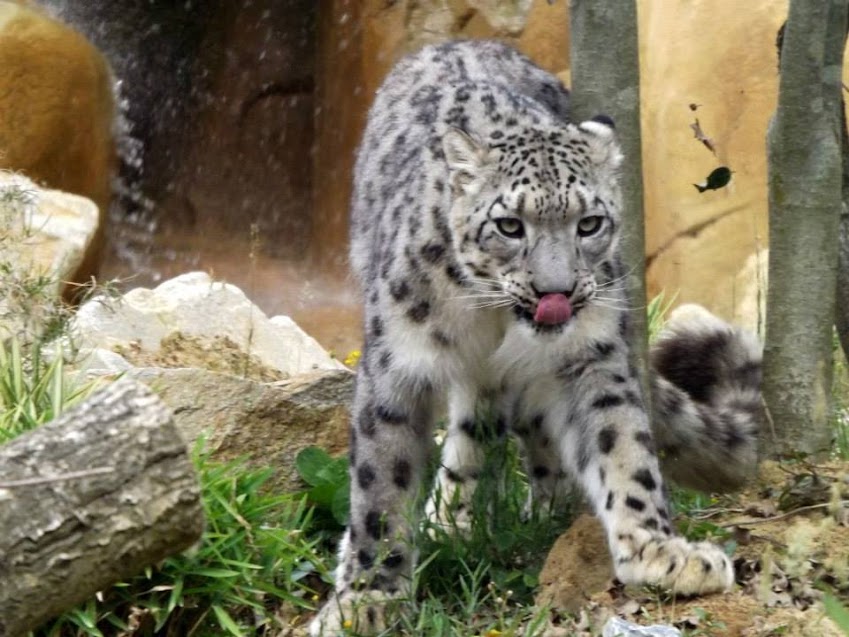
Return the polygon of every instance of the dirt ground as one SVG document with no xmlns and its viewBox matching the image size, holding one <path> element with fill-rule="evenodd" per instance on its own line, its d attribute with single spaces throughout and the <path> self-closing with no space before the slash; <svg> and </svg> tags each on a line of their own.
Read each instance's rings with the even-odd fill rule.
<svg viewBox="0 0 849 637">
<path fill-rule="evenodd" d="M 710 539 L 733 551 L 737 584 L 732 592 L 689 599 L 677 599 L 646 589 L 623 588 L 612 580 L 609 559 L 600 527 L 592 517 L 582 517 L 558 540 L 540 576 L 541 586 L 538 601 L 563 610 L 561 618 L 556 610 L 546 637 L 595 636 L 613 613 L 636 624 L 672 624 L 691 636 L 787 637 L 846 636 L 826 615 L 823 605 L 824 591 L 849 606 L 849 461 L 824 463 L 764 463 L 753 486 L 739 493 L 714 499 L 709 507 L 680 521 L 688 535 Z"/>
</svg>

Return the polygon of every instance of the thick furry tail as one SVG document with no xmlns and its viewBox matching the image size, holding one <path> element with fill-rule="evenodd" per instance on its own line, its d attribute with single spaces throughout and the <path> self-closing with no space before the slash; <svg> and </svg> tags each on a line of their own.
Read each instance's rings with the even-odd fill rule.
<svg viewBox="0 0 849 637">
<path fill-rule="evenodd" d="M 682 485 L 706 491 L 723 491 L 740 487 L 753 473 L 757 464 L 757 437 L 762 416 L 761 381 L 762 347 L 755 335 L 730 325 L 698 305 L 684 305 L 674 311 L 650 350 L 654 436 L 665 475 Z"/>
</svg>

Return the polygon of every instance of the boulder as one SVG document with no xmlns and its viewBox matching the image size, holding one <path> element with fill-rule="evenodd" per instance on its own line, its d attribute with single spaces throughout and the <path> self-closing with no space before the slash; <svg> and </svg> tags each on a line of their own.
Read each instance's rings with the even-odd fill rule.
<svg viewBox="0 0 849 637">
<path fill-rule="evenodd" d="M 66 280 L 83 282 L 96 273 L 103 247 L 104 223 L 112 192 L 111 185 L 115 156 L 113 133 L 114 112 L 112 79 L 108 64 L 102 55 L 80 34 L 31 7 L 0 0 L 0 114 L 0 167 L 22 172 L 32 179 L 47 186 L 86 197 L 98 207 L 101 222 L 76 270 L 64 275 Z"/>
<path fill-rule="evenodd" d="M 302 488 L 294 467 L 294 460 L 300 450 L 311 445 L 320 446 L 333 455 L 344 453 L 348 443 L 348 408 L 353 392 L 354 373 L 346 369 L 327 369 L 301 374 L 285 380 L 269 384 L 200 369 L 141 368 L 129 371 L 128 375 L 148 384 L 171 409 L 176 425 L 189 444 L 201 437 L 212 458 L 224 461 L 245 455 L 255 465 L 275 467 L 274 486 L 282 491 Z"/>
<path fill-rule="evenodd" d="M 55 190 L 42 189 L 26 177 L 0 170 L 0 225 L 4 230 L 4 236 L 0 241 L 0 263 L 5 268 L 0 296 L 0 339 L 23 330 L 32 333 L 40 331 L 40 322 L 47 317 L 41 313 L 57 305 L 64 281 L 71 280 L 84 261 L 99 228 L 99 213 L 96 205 L 87 198 Z"/>
<path fill-rule="evenodd" d="M 227 283 L 213 281 L 207 273 L 195 272 L 178 276 L 163 283 L 154 289 L 137 288 L 116 299 L 103 294 L 81 306 L 70 324 L 70 345 L 79 350 L 79 366 L 93 373 L 110 373 L 151 364 L 158 366 L 206 367 L 239 375 L 247 375 L 267 380 L 318 370 L 339 370 L 345 367 L 332 358 L 315 340 L 300 329 L 290 318 L 283 316 L 269 318 L 236 287 Z"/>
</svg>

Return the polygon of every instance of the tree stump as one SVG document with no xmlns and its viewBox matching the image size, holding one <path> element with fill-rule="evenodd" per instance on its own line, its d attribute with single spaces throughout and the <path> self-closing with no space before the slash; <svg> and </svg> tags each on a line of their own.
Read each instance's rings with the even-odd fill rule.
<svg viewBox="0 0 849 637">
<path fill-rule="evenodd" d="M 200 536 L 204 525 L 199 485 L 185 446 L 164 404 L 143 385 L 125 378 L 109 385 L 57 419 L 0 447 L 0 637 L 17 637 L 116 582 L 128 578 L 144 568 L 192 545 Z"/>
</svg>

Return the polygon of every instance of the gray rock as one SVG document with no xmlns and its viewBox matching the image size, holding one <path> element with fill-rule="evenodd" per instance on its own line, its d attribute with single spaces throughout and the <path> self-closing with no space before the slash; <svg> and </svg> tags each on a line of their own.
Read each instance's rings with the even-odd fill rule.
<svg viewBox="0 0 849 637">
<path fill-rule="evenodd" d="M 252 464 L 275 467 L 276 471 L 273 486 L 282 490 L 294 490 L 302 486 L 294 468 L 294 459 L 300 450 L 311 445 L 320 446 L 333 455 L 345 452 L 348 442 L 348 405 L 352 396 L 354 374 L 347 370 L 325 370 L 298 375 L 286 380 L 268 384 L 199 369 L 144 368 L 131 370 L 128 375 L 148 384 L 172 410 L 177 427 L 190 445 L 201 436 L 205 436 L 205 446 L 214 459 L 225 460 L 246 455 Z"/>
</svg>

